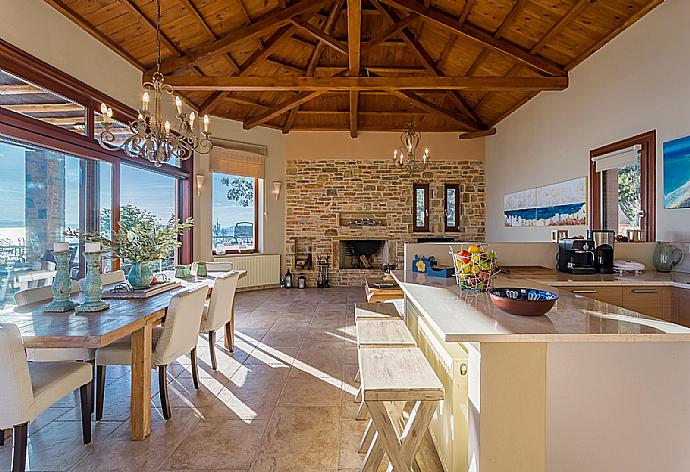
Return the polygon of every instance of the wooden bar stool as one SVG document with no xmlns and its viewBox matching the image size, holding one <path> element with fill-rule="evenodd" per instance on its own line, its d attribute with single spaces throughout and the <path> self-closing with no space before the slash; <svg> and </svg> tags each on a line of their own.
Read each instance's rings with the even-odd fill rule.
<svg viewBox="0 0 690 472">
<path fill-rule="evenodd" d="M 404 322 L 400 319 L 378 319 L 361 319 L 356 321 L 358 349 L 410 347 L 416 347 L 415 341 Z M 366 411 L 364 403 L 362 401 L 354 419 L 361 420 L 366 419 Z M 356 402 L 361 400 L 361 388 L 355 399 Z"/>
<path fill-rule="evenodd" d="M 401 319 L 401 314 L 393 303 L 363 303 L 355 305 L 355 321 L 362 319 Z"/>
<path fill-rule="evenodd" d="M 367 454 L 362 472 L 376 471 L 385 453 L 388 457 L 395 472 L 412 472 L 415 456 L 439 402 L 444 398 L 443 386 L 419 348 L 372 348 L 359 350 L 359 359 L 363 400 L 369 410 L 376 433 Z M 412 402 L 413 408 L 403 428 L 400 424 L 400 409 L 397 405 Z M 394 405 L 392 414 L 386 406 Z"/>
</svg>

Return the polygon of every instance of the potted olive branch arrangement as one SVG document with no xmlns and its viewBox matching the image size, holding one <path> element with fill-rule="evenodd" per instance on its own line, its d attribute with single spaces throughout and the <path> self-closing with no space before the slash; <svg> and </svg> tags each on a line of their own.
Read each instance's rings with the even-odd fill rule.
<svg viewBox="0 0 690 472">
<path fill-rule="evenodd" d="M 82 238 L 90 242 L 98 242 L 112 253 L 110 257 L 124 259 L 131 262 L 131 266 L 128 276 L 128 282 L 136 289 L 148 288 L 151 284 L 153 277 L 153 273 L 150 267 L 151 262 L 167 258 L 174 249 L 182 245 L 178 238 L 184 231 L 193 227 L 193 221 L 191 217 L 182 222 L 172 215 L 167 224 L 163 224 L 151 215 L 144 215 L 143 217 L 135 219 L 126 228 L 121 226 L 111 239 L 98 234 L 86 233 L 80 235 L 78 231 L 69 229 L 64 232 L 66 236 Z"/>
</svg>

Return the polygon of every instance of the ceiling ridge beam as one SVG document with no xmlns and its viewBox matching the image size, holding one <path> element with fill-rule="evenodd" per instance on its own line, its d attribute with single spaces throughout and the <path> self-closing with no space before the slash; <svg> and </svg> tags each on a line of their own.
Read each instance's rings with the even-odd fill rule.
<svg viewBox="0 0 690 472">
<path fill-rule="evenodd" d="M 500 53 L 508 56 L 532 68 L 552 76 L 563 76 L 568 73 L 559 65 L 543 57 L 530 54 L 527 50 L 511 42 L 496 38 L 490 34 L 468 23 L 462 23 L 446 12 L 435 7 L 427 8 L 415 0 L 380 0 L 383 2 L 400 9 L 419 14 L 422 19 L 443 27 L 478 44 L 488 47 Z"/>
<path fill-rule="evenodd" d="M 333 28 L 343 7 L 345 0 L 336 0 L 333 4 L 329 13 L 329 15 L 324 26 L 324 33 L 331 34 Z M 319 41 L 313 50 L 308 63 L 305 76 L 314 76 L 323 51 L 325 47 L 323 43 Z M 288 133 L 292 127 L 298 111 L 301 105 L 299 105 L 290 111 L 282 128 L 283 133 Z M 342 71 L 338 71 L 340 74 Z"/>
<path fill-rule="evenodd" d="M 348 54 L 349 72 L 350 76 L 359 76 L 361 67 L 361 22 L 362 18 L 361 11 L 361 0 L 347 0 L 348 38 Z M 349 122 L 350 134 L 352 138 L 357 138 L 359 97 L 357 90 L 351 90 L 349 94 Z"/>
<path fill-rule="evenodd" d="M 222 36 L 217 40 L 204 43 L 190 50 L 180 57 L 167 59 L 162 62 L 161 70 L 165 75 L 173 72 L 197 65 L 201 61 L 212 56 L 224 53 L 229 50 L 231 46 L 240 41 L 256 37 L 271 29 L 283 26 L 294 16 L 318 9 L 330 0 L 300 0 L 283 10 L 279 9 L 273 10 L 263 15 L 250 24 L 237 27 Z"/>
<path fill-rule="evenodd" d="M 390 89 L 428 91 L 438 90 L 519 91 L 564 90 L 568 85 L 568 77 L 465 77 L 400 76 L 396 77 L 355 77 L 338 75 L 334 77 L 272 76 L 265 77 L 249 76 L 223 76 L 209 77 L 187 76 L 171 76 L 165 81 L 180 91 L 273 91 L 384 90 Z"/>
</svg>

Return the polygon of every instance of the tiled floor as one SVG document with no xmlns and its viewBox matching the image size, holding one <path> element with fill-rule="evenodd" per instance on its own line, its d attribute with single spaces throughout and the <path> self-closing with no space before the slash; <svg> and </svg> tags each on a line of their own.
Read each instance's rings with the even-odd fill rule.
<svg viewBox="0 0 690 472">
<path fill-rule="evenodd" d="M 352 420 L 357 406 L 354 402 L 357 355 L 354 339 L 354 304 L 363 301 L 363 289 L 332 288 L 325 290 L 269 290 L 237 294 L 236 302 L 237 347 L 232 354 L 222 349 L 222 341 L 218 341 L 218 372 L 212 371 L 205 337 L 199 337 L 201 388 L 197 392 L 193 388 L 188 358 L 181 358 L 169 371 L 169 390 L 174 415 L 170 421 L 162 419 L 156 381 L 152 372 L 153 400 L 152 433 L 148 441 L 136 442 L 129 441 L 129 372 L 127 368 L 109 367 L 106 391 L 104 419 L 94 425 L 94 441 L 86 447 L 82 443 L 76 397 L 68 397 L 47 411 L 31 425 L 28 462 L 30 471 L 317 471 L 358 471 L 364 458 L 356 450 L 366 422 Z M 440 465 L 428 436 L 418 459 L 424 471 L 441 471 Z M 0 470 L 10 470 L 11 439 L 0 450 Z"/>
</svg>

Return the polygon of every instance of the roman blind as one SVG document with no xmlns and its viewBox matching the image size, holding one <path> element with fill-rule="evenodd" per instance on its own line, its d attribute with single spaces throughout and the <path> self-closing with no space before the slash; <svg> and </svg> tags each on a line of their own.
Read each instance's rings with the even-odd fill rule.
<svg viewBox="0 0 690 472">
<path fill-rule="evenodd" d="M 596 172 L 601 172 L 608 170 L 620 168 L 636 163 L 638 160 L 642 145 L 637 144 L 628 148 L 592 158 L 592 160 L 596 167 Z"/>
<path fill-rule="evenodd" d="M 233 175 L 263 179 L 265 172 L 265 161 L 267 153 L 267 147 L 244 143 L 222 140 L 214 140 L 214 146 L 211 152 L 210 159 L 210 170 L 214 172 Z"/>
</svg>

